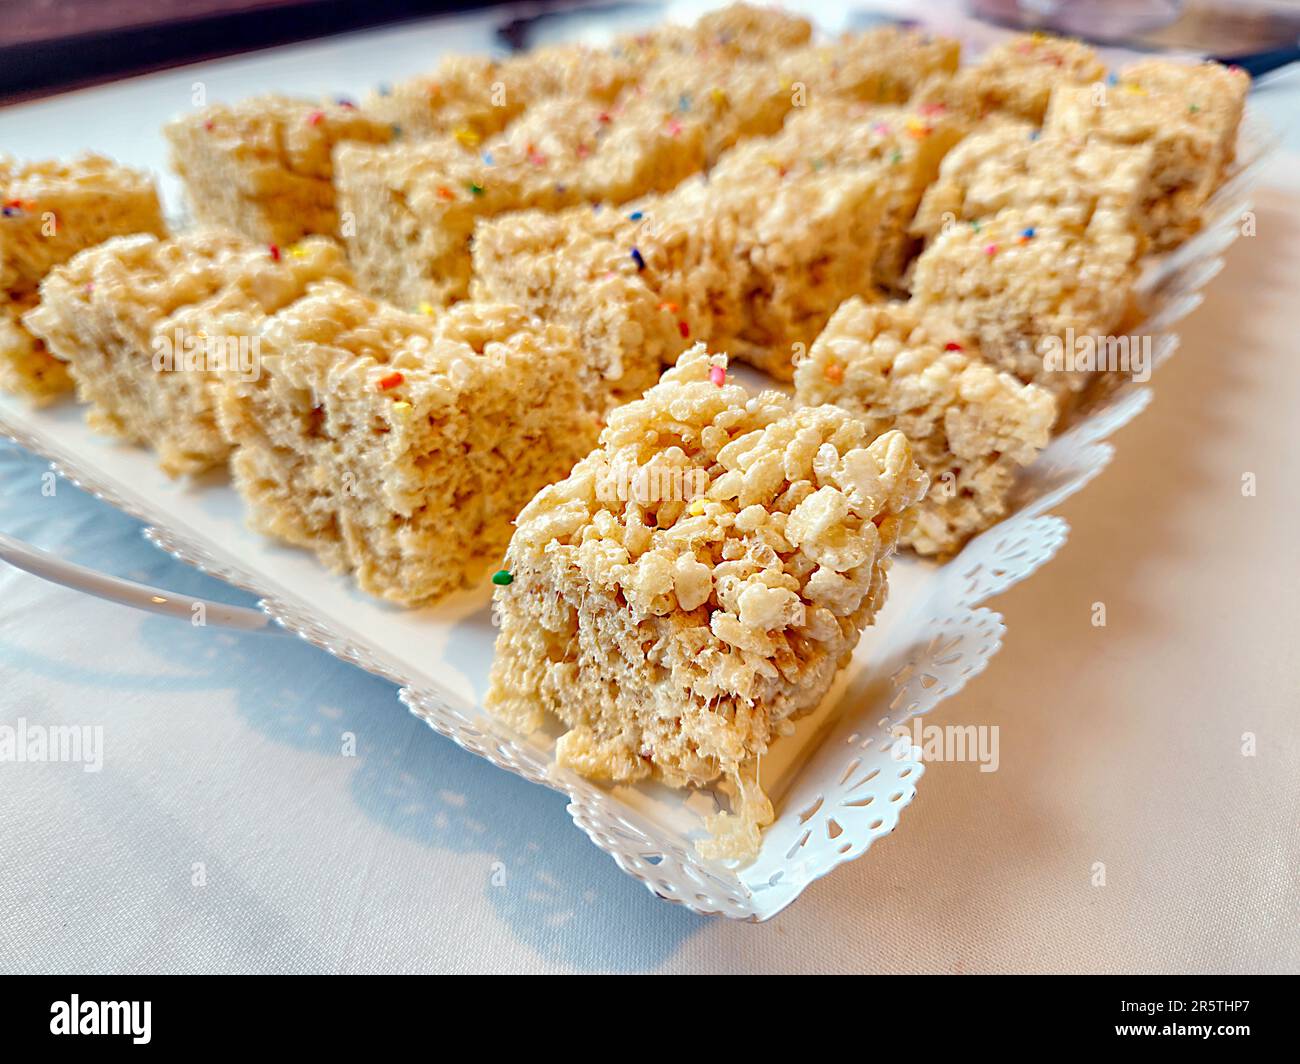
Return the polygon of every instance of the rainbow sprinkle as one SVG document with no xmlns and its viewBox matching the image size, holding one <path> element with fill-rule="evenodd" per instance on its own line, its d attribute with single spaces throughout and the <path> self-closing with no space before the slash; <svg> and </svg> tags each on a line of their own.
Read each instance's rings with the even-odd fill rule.
<svg viewBox="0 0 1300 1064">
<path fill-rule="evenodd" d="M 508 586 L 512 583 L 514 578 L 508 570 L 502 569 L 495 572 L 491 578 L 492 583 L 497 586 Z"/>
<path fill-rule="evenodd" d="M 270 257 L 274 262 L 281 262 L 281 249 L 275 244 L 270 244 L 268 249 Z"/>
<path fill-rule="evenodd" d="M 401 372 L 395 371 L 382 378 L 377 382 L 377 388 L 382 391 L 389 390 L 398 386 L 404 381 L 404 377 Z"/>
<path fill-rule="evenodd" d="M 710 379 L 713 384 L 719 388 L 723 387 L 725 380 L 726 372 L 723 366 L 712 366 L 710 370 Z"/>
<path fill-rule="evenodd" d="M 639 272 L 645 269 L 646 265 L 644 258 L 638 248 L 632 247 L 630 254 L 631 257 L 636 263 Z"/>
</svg>

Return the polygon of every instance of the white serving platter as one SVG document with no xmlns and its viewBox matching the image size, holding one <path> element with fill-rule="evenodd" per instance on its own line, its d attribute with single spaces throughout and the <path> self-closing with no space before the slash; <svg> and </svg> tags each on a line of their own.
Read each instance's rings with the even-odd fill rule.
<svg viewBox="0 0 1300 1064">
<path fill-rule="evenodd" d="M 761 920 L 777 914 L 814 880 L 866 851 L 874 840 L 894 829 L 924 771 L 919 750 L 894 736 L 900 725 L 932 709 L 981 671 L 1001 644 L 1002 618 L 982 603 L 1043 566 L 1066 540 L 1066 525 L 1049 511 L 1099 473 L 1113 456 L 1106 438 L 1143 409 L 1151 397 L 1151 385 L 1127 382 L 1058 437 L 1018 482 L 1015 512 L 945 565 L 900 556 L 891 573 L 890 601 L 822 705 L 764 758 L 761 778 L 779 813 L 754 861 L 744 866 L 702 859 L 695 848 L 707 816 L 726 804 L 724 798 L 651 786 L 600 786 L 552 766 L 553 733 L 517 735 L 480 708 L 494 641 L 488 585 L 420 611 L 399 611 L 359 593 L 347 579 L 326 573 L 307 553 L 262 538 L 245 527 L 242 505 L 223 475 L 176 482 L 161 474 L 149 452 L 91 433 L 74 403 L 38 411 L 9 396 L 0 396 L 0 434 L 47 458 L 61 475 L 148 524 L 147 538 L 175 556 L 260 597 L 260 606 L 284 628 L 339 657 L 400 684 L 402 701 L 431 727 L 501 767 L 568 794 L 570 815 L 592 840 L 653 892 L 702 913 Z M 1152 264 L 1143 280 L 1150 316 L 1132 331 L 1151 336 L 1158 366 L 1178 346 L 1173 326 L 1200 301 L 1200 290 L 1222 266 L 1222 253 L 1238 233 L 1251 182 L 1272 140 L 1251 120 L 1242 137 L 1238 174 L 1217 194 L 1206 230 L 1173 255 Z M 127 138 L 128 150 L 116 150 L 111 128 L 92 138 L 86 122 L 79 143 L 47 150 L 8 140 L 9 149 L 36 156 L 97 148 L 135 165 L 160 166 L 161 136 Z M 318 70 L 287 86 L 282 70 L 272 86 L 255 78 L 264 58 L 203 65 L 226 85 L 235 66 L 244 96 L 272 87 L 317 92 Z M 57 100 L 59 111 L 101 107 L 106 94 L 137 91 L 150 78 Z M 194 75 L 185 71 L 156 77 L 174 88 Z M 334 83 L 342 91 L 359 92 L 358 85 Z"/>
</svg>

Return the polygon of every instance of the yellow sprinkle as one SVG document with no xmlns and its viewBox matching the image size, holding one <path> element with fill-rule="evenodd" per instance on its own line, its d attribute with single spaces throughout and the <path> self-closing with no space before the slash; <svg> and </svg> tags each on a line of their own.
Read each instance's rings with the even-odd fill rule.
<svg viewBox="0 0 1300 1064">
<path fill-rule="evenodd" d="M 461 143 L 471 147 L 477 145 L 480 140 L 480 135 L 468 128 L 462 127 L 454 131 L 455 138 Z"/>
<path fill-rule="evenodd" d="M 411 404 L 405 401 L 397 401 L 392 404 L 392 408 L 395 414 L 399 417 L 405 418 L 409 415 L 412 409 Z"/>
<path fill-rule="evenodd" d="M 419 313 L 428 316 L 433 316 L 435 313 L 435 309 L 428 301 L 422 301 L 418 306 Z"/>
<path fill-rule="evenodd" d="M 713 102 L 719 106 L 727 105 L 728 99 L 726 92 L 719 88 L 715 88 L 710 91 L 710 96 Z"/>
<path fill-rule="evenodd" d="M 307 258 L 308 251 L 299 244 L 293 244 L 288 250 L 289 255 L 296 259 L 300 259 Z"/>
<path fill-rule="evenodd" d="M 1123 87 L 1125 92 L 1134 95 L 1146 95 L 1146 90 L 1139 85 L 1132 83 L 1125 83 Z"/>
<path fill-rule="evenodd" d="M 691 505 L 688 512 L 693 516 L 698 516 L 704 513 L 705 505 L 702 500 L 696 499 Z"/>
</svg>

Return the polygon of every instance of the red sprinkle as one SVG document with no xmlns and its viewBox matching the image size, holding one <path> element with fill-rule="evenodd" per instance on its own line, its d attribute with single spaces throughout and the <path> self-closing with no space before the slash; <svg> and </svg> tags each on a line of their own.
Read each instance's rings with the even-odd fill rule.
<svg viewBox="0 0 1300 1064">
<path fill-rule="evenodd" d="M 325 116 L 323 111 L 318 110 L 310 113 L 307 118 L 309 124 L 314 126 L 318 125 L 323 121 Z"/>
<path fill-rule="evenodd" d="M 400 385 L 404 380 L 404 375 L 400 372 L 394 371 L 394 372 L 382 378 L 378 383 L 379 390 L 388 390 Z"/>
<path fill-rule="evenodd" d="M 209 131 L 213 130 L 214 126 L 214 122 L 211 120 L 206 120 L 204 123 L 205 130 Z"/>
<path fill-rule="evenodd" d="M 998 250 L 998 245 L 991 243 L 985 247 L 985 253 L 991 256 L 995 255 Z"/>
<path fill-rule="evenodd" d="M 281 261 L 281 251 L 278 245 L 274 244 L 269 244 L 269 253 L 272 260 L 276 262 Z"/>
<path fill-rule="evenodd" d="M 963 351 L 964 349 L 961 344 L 952 341 L 945 343 L 944 350 L 947 351 Z"/>
<path fill-rule="evenodd" d="M 710 379 L 717 387 L 721 388 L 724 384 L 726 372 L 722 366 L 713 366 L 710 370 Z"/>
<path fill-rule="evenodd" d="M 690 329 L 688 323 L 685 321 L 679 321 L 678 323 L 679 333 L 683 339 L 690 337 Z"/>
</svg>

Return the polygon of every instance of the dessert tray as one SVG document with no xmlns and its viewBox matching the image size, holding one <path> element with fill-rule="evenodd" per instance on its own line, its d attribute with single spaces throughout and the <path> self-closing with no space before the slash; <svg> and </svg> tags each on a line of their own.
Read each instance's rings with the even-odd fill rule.
<svg viewBox="0 0 1300 1064">
<path fill-rule="evenodd" d="M 151 453 L 92 433 L 75 404 L 35 411 L 16 398 L 0 395 L 0 434 L 49 460 L 60 475 L 143 522 L 147 539 L 174 556 L 259 597 L 265 615 L 288 632 L 400 686 L 400 700 L 430 727 L 502 768 L 567 794 L 573 821 L 624 870 L 661 897 L 702 913 L 765 921 L 794 901 L 809 883 L 857 856 L 896 827 L 924 772 L 923 758 L 901 726 L 933 709 L 982 671 L 1000 645 L 1004 623 L 987 601 L 1039 570 L 1065 542 L 1068 527 L 1050 511 L 1103 470 L 1115 453 L 1107 438 L 1143 410 L 1152 397 L 1151 384 L 1127 381 L 1084 408 L 1020 478 L 1011 514 L 943 565 L 902 554 L 891 569 L 889 603 L 824 701 L 763 759 L 763 782 L 778 811 L 755 860 L 743 865 L 701 858 L 694 844 L 706 836 L 705 819 L 727 803 L 705 792 L 682 792 L 652 785 L 604 787 L 553 766 L 554 733 L 517 734 L 481 708 L 494 642 L 488 584 L 417 612 L 395 609 L 359 593 L 346 577 L 329 574 L 307 553 L 278 545 L 245 528 L 243 505 L 223 475 L 174 482 L 159 470 Z M 1176 324 L 1201 300 L 1201 291 L 1222 266 L 1223 253 L 1240 231 L 1252 184 L 1273 139 L 1253 115 L 1246 116 L 1234 176 L 1215 194 L 1204 230 L 1175 253 L 1150 263 L 1141 283 L 1145 319 L 1130 332 L 1151 338 L 1154 365 L 1162 364 L 1177 348 Z M 90 574 L 29 556 L 23 566 L 97 593 L 130 600 Z M 258 627 L 247 611 L 213 606 L 208 623 Z M 158 590 L 135 588 L 155 605 L 188 614 L 190 603 Z"/>
</svg>

